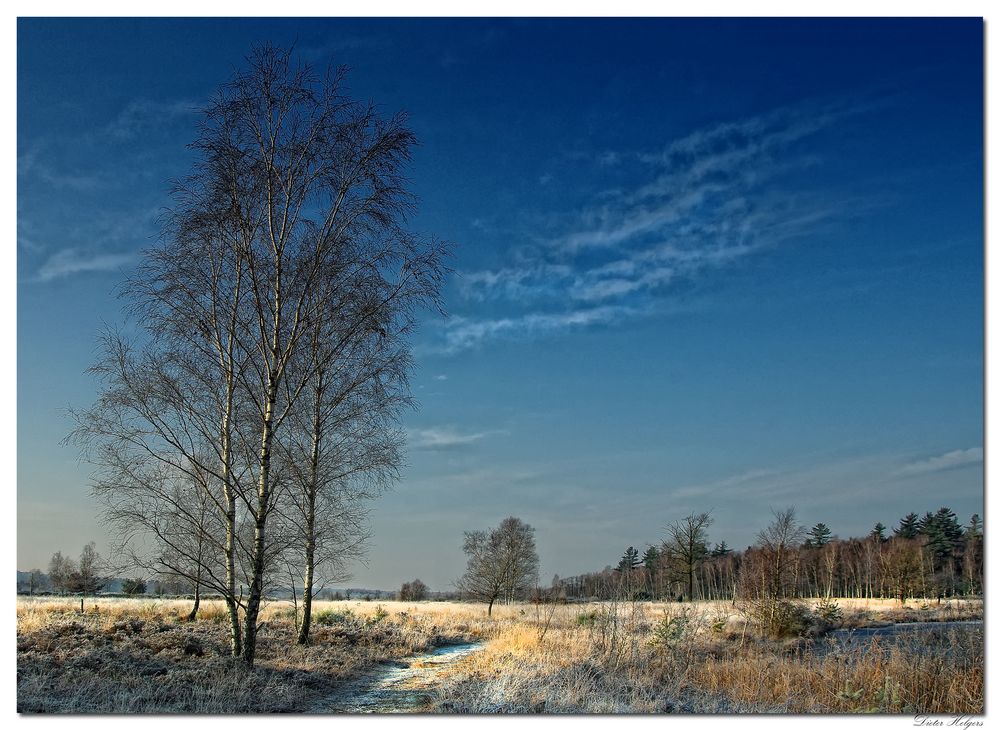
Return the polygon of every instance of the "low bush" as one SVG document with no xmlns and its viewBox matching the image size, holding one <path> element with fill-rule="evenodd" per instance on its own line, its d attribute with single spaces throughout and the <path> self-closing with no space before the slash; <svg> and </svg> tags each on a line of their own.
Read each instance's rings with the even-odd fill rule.
<svg viewBox="0 0 1000 730">
<path fill-rule="evenodd" d="M 684 638 L 688 631 L 691 620 L 690 609 L 684 609 L 677 613 L 673 614 L 665 612 L 662 619 L 652 627 L 651 645 L 664 647 L 674 645 Z"/>
<path fill-rule="evenodd" d="M 351 623 L 355 620 L 356 616 L 350 609 L 329 609 L 316 612 L 313 617 L 313 621 L 318 625 L 325 626 L 341 625 Z"/>
</svg>

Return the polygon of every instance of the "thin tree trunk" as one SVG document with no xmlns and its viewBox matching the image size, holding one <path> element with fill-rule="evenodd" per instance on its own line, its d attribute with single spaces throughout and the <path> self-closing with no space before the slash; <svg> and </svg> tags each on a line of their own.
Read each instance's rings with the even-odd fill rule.
<svg viewBox="0 0 1000 730">
<path fill-rule="evenodd" d="M 322 369 L 317 374 L 317 382 L 316 397 L 314 406 L 309 483 L 307 487 L 307 503 L 305 561 L 303 592 L 303 618 L 296 642 L 303 645 L 308 642 L 311 623 L 311 610 L 314 580 L 315 548 L 316 544 L 315 523 L 316 498 L 319 485 L 319 454 L 322 437 L 322 403 L 324 390 Z"/>
<path fill-rule="evenodd" d="M 265 565 L 267 511 L 270 498 L 270 473 L 274 410 L 277 397 L 277 381 L 272 375 L 268 377 L 267 398 L 263 422 L 263 428 L 260 458 L 260 473 L 258 485 L 252 560 L 252 574 L 247 603 L 244 629 L 243 658 L 248 666 L 253 667 L 255 655 L 259 610 L 263 595 L 263 585 Z"/>
<path fill-rule="evenodd" d="M 242 656 L 243 650 L 239 613 L 239 606 L 236 599 L 235 588 L 236 584 L 235 565 L 235 496 L 230 492 L 227 496 L 227 512 L 225 553 L 226 567 L 226 602 L 230 625 L 231 656 L 238 658 Z"/>
<path fill-rule="evenodd" d="M 193 621 L 196 619 L 200 604 L 200 583 L 196 582 L 195 587 L 195 592 L 194 603 L 191 612 L 188 614 L 187 619 L 189 621 Z"/>
<path fill-rule="evenodd" d="M 230 626 L 231 656 L 238 658 L 242 656 L 243 650 L 239 613 L 239 606 L 236 599 L 236 568 L 235 564 L 236 518 L 236 497 L 231 482 L 231 450 L 230 419 L 232 404 L 232 381 L 228 386 L 227 411 L 224 415 L 222 441 L 223 439 L 223 490 L 226 503 L 225 526 L 225 541 L 224 554 L 226 570 L 226 593 L 225 597 Z"/>
<path fill-rule="evenodd" d="M 231 653 L 234 658 L 242 657 L 243 650 L 238 602 L 236 596 L 236 566 L 235 562 L 236 540 L 236 496 L 232 482 L 232 420 L 234 403 L 235 377 L 234 352 L 237 317 L 242 281 L 242 257 L 236 256 L 236 283 L 228 325 L 228 339 L 224 346 L 220 336 L 218 343 L 221 368 L 226 374 L 225 404 L 221 426 L 222 487 L 225 504 L 225 542 L 224 549 L 225 571 L 225 598 L 229 620 Z"/>
<path fill-rule="evenodd" d="M 252 668 L 254 663 L 258 628 L 257 623 L 263 591 L 264 556 L 266 533 L 266 521 L 259 516 L 255 522 L 254 549 L 254 554 L 252 562 L 252 580 L 249 588 L 244 627 L 243 650 L 242 658 L 247 665 Z"/>
<path fill-rule="evenodd" d="M 202 492 L 199 519 L 198 547 L 194 588 L 195 595 L 194 602 L 191 612 L 187 616 L 187 621 L 193 621 L 196 619 L 200 604 L 200 590 L 202 579 L 204 560 L 205 527 L 206 507 L 206 495 Z"/>
<path fill-rule="evenodd" d="M 303 616 L 296 643 L 304 645 L 308 642 L 311 623 L 311 613 L 314 584 L 315 536 L 315 495 L 311 494 L 309 502 L 309 512 L 307 520 L 307 530 L 308 534 L 305 552 L 305 566 L 303 586 Z"/>
</svg>

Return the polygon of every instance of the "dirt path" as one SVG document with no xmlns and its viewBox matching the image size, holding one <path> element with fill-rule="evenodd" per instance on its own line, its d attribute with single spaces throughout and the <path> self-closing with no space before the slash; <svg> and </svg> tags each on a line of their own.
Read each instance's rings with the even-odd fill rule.
<svg viewBox="0 0 1000 730">
<path fill-rule="evenodd" d="M 393 661 L 380 665 L 371 671 L 342 685 L 337 691 L 313 705 L 307 712 L 316 714 L 327 713 L 417 713 L 429 709 L 435 687 L 446 668 L 484 647 L 482 643 L 468 643 L 441 647 L 429 652 Z"/>
</svg>

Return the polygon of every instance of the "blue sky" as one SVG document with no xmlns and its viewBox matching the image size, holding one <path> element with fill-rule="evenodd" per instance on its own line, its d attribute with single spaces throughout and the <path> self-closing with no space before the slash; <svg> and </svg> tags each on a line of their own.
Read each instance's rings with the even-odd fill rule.
<svg viewBox="0 0 1000 730">
<path fill-rule="evenodd" d="M 713 510 L 712 540 L 744 548 L 776 509 L 794 504 L 803 523 L 825 522 L 840 536 L 866 533 L 873 523 L 948 505 L 964 520 L 983 509 L 983 25 L 977 20 L 747 21 L 697 20 L 20 20 L 18 27 L 18 568 L 44 567 L 55 549 L 76 553 L 89 538 L 106 545 L 78 454 L 59 443 L 71 426 L 63 409 L 89 405 L 96 389 L 86 374 L 101 325 L 123 319 L 114 291 L 156 232 L 156 214 L 168 201 L 168 180 L 186 172 L 199 107 L 258 40 L 291 45 L 309 62 L 348 64 L 350 91 L 390 112 L 404 108 L 421 143 L 408 174 L 422 205 L 411 226 L 456 242 L 455 274 L 445 291 L 448 320 L 427 320 L 414 342 L 419 411 L 407 416 L 408 464 L 400 484 L 376 504 L 369 566 L 359 565 L 351 584 L 390 587 L 415 576 L 442 590 L 462 572 L 461 531 L 491 526 L 513 513 L 536 527 L 544 579 L 612 565 L 627 546 L 658 542 L 666 524 L 693 511 Z"/>
</svg>

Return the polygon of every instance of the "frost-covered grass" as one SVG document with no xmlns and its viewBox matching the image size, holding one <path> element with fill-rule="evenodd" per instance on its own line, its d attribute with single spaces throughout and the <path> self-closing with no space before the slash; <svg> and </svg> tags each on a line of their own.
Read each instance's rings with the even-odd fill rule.
<svg viewBox="0 0 1000 730">
<path fill-rule="evenodd" d="M 85 599 L 86 612 L 79 613 L 79 599 L 19 599 L 17 611 L 18 653 L 18 708 L 20 712 L 73 713 L 256 713 L 301 711 L 377 662 L 422 652 L 444 643 L 475 640 L 481 630 L 471 623 L 445 622 L 411 605 L 340 602 L 318 605 L 310 646 L 294 645 L 295 628 L 288 604 L 270 603 L 263 614 L 255 670 L 251 672 L 228 656 L 228 624 L 224 605 L 219 601 L 204 602 L 196 622 L 183 621 L 190 609 L 190 601 L 139 599 Z M 338 620 L 325 620 L 334 612 Z"/>
<path fill-rule="evenodd" d="M 984 650 L 982 627 L 935 629 L 880 643 L 841 649 L 822 636 L 824 629 L 882 624 L 888 621 L 946 620 L 982 617 L 982 602 L 907 603 L 838 599 L 836 617 L 821 620 L 814 600 L 805 606 L 817 618 L 806 636 L 775 642 L 756 637 L 731 602 L 661 603 L 610 603 L 495 606 L 491 618 L 479 604 L 437 602 L 317 601 L 312 644 L 295 646 L 293 615 L 288 602 L 270 602 L 263 611 L 256 669 L 251 673 L 228 657 L 228 626 L 223 603 L 204 600 L 197 621 L 185 622 L 189 600 L 87 598 L 85 614 L 79 613 L 79 599 L 21 598 L 18 602 L 18 707 L 21 712 L 165 712 L 252 713 L 302 711 L 380 661 L 417 654 L 448 642 L 484 641 L 485 649 L 446 668 L 433 703 L 439 712 L 630 712 L 786 712 L 805 713 L 856 712 L 977 714 L 983 712 Z"/>
<path fill-rule="evenodd" d="M 439 694 L 438 710 L 446 712 L 647 713 L 657 712 L 712 713 L 827 713 L 978 714 L 984 711 L 984 644 L 982 627 L 941 627 L 845 648 L 823 634 L 830 629 L 886 623 L 887 616 L 928 620 L 982 618 L 982 603 L 973 602 L 913 610 L 921 614 L 913 617 L 896 606 L 845 601 L 836 620 L 823 621 L 815 601 L 803 602 L 813 618 L 805 636 L 773 641 L 757 637 L 729 603 L 660 604 L 601 604 L 559 608 L 545 630 L 530 608 L 518 623 L 501 627 L 486 649 L 454 668 Z"/>
</svg>

